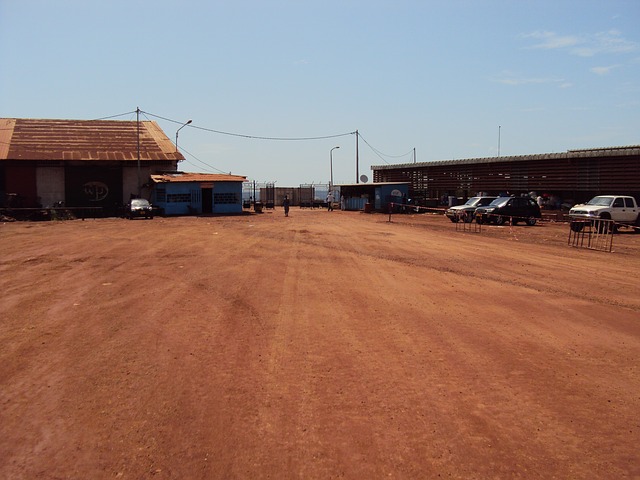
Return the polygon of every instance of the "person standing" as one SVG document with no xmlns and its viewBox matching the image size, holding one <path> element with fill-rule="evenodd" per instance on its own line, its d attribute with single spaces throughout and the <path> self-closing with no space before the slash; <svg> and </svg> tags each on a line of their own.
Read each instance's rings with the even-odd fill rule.
<svg viewBox="0 0 640 480">
<path fill-rule="evenodd" d="M 289 201 L 288 195 L 285 195 L 283 202 L 285 217 L 288 217 L 290 204 L 290 199 Z"/>
<path fill-rule="evenodd" d="M 333 204 L 334 200 L 333 193 L 331 192 L 329 192 L 326 199 L 328 211 L 333 211 Z"/>
</svg>

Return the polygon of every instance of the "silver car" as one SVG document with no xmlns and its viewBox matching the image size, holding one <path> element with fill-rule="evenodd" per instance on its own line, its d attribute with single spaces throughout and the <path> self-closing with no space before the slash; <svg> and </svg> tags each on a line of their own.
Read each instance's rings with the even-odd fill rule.
<svg viewBox="0 0 640 480">
<path fill-rule="evenodd" d="M 479 207 L 488 205 L 498 197 L 493 196 L 476 196 L 468 199 L 465 204 L 451 207 L 446 211 L 446 215 L 452 222 L 456 223 L 462 221 L 469 223 L 472 222 L 475 216 L 475 210 Z"/>
<path fill-rule="evenodd" d="M 151 205 L 148 200 L 144 199 L 132 199 L 128 206 L 127 213 L 127 218 L 132 219 L 138 217 L 153 219 L 153 209 Z"/>
</svg>

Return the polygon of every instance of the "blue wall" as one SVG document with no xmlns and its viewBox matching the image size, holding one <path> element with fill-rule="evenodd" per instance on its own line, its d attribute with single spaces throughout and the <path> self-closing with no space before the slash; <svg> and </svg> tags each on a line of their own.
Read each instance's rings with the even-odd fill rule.
<svg viewBox="0 0 640 480">
<path fill-rule="evenodd" d="M 403 197 L 408 195 L 408 191 L 409 185 L 403 184 L 397 184 L 395 185 L 383 185 L 376 188 L 376 195 L 375 208 L 387 211 L 389 203 L 402 203 Z M 393 191 L 401 193 L 401 195 L 392 195 Z"/>
<path fill-rule="evenodd" d="M 190 215 L 203 213 L 203 190 L 199 182 L 168 182 L 155 184 L 152 204 L 163 209 L 165 215 Z M 219 214 L 242 213 L 242 182 L 214 182 L 212 190 L 212 213 Z M 205 194 L 211 187 L 204 188 Z"/>
<path fill-rule="evenodd" d="M 213 213 L 218 213 L 222 214 L 227 213 L 242 213 L 242 182 L 215 182 L 213 189 Z"/>
</svg>

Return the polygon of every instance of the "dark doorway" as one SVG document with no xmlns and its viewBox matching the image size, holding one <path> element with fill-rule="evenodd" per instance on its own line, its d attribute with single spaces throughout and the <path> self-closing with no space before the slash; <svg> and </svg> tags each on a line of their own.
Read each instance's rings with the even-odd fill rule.
<svg viewBox="0 0 640 480">
<path fill-rule="evenodd" d="M 22 207 L 40 207 L 37 194 L 36 170 L 35 166 L 26 165 L 28 166 L 7 166 L 4 170 L 3 177 L 4 175 L 3 183 L 0 187 L 0 191 L 7 187 L 5 193 L 10 195 L 5 196 L 0 200 L 0 204 L 6 201 L 9 206 L 21 208 Z"/>
<path fill-rule="evenodd" d="M 122 169 L 118 167 L 93 167 L 65 167 L 65 200 L 66 206 L 75 207 L 102 207 L 108 215 L 115 215 L 118 206 L 122 204 L 123 192 Z M 138 192 L 127 192 L 134 195 Z"/>
<path fill-rule="evenodd" d="M 202 213 L 213 213 L 213 188 L 202 188 Z"/>
</svg>

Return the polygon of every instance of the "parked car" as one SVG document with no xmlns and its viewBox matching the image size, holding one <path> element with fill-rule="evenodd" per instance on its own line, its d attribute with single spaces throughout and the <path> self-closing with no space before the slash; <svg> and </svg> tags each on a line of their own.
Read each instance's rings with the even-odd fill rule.
<svg viewBox="0 0 640 480">
<path fill-rule="evenodd" d="M 472 222 L 475 217 L 476 208 L 483 206 L 487 206 L 498 197 L 492 196 L 476 196 L 468 199 L 463 205 L 453 206 L 448 209 L 445 214 L 452 222 L 456 223 L 462 220 L 468 223 Z"/>
<path fill-rule="evenodd" d="M 493 223 L 500 225 L 510 221 L 514 225 L 520 222 L 524 221 L 527 225 L 532 226 L 536 224 L 537 220 L 541 218 L 541 210 L 535 200 L 527 196 L 521 197 L 500 197 L 494 200 L 490 205 L 483 207 L 478 207 L 475 212 L 476 218 L 476 222 L 480 224 L 485 223 Z"/>
<path fill-rule="evenodd" d="M 145 199 L 132 199 L 127 208 L 127 218 L 132 219 L 138 217 L 142 217 L 146 218 L 153 219 L 153 208 L 149 201 Z"/>
<path fill-rule="evenodd" d="M 625 226 L 640 227 L 640 209 L 637 204 L 635 198 L 630 196 L 610 195 L 602 195 L 593 198 L 585 204 L 579 204 L 574 206 L 569 212 L 569 216 L 571 220 L 571 229 L 577 232 L 581 231 L 586 224 L 592 223 L 596 223 L 596 220 L 607 220 L 602 222 L 598 222 L 598 229 L 607 230 L 611 228 L 616 231 L 619 226 Z M 635 232 L 639 231 L 636 227 Z"/>
</svg>

